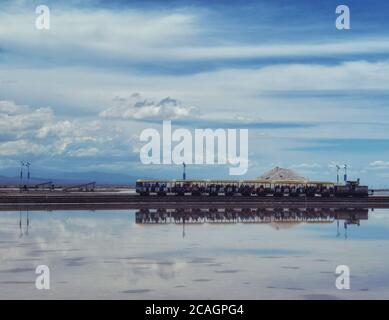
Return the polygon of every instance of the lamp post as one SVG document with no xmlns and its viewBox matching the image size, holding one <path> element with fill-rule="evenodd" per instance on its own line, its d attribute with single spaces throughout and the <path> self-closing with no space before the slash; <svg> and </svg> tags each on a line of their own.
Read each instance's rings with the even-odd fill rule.
<svg viewBox="0 0 389 320">
<path fill-rule="evenodd" d="M 28 162 L 24 165 L 26 165 L 28 171 L 27 174 L 27 179 L 29 185 L 30 179 L 30 169 L 31 163 Z"/>
<path fill-rule="evenodd" d="M 344 171 L 345 169 L 344 178 L 344 182 L 347 182 L 347 166 L 348 165 L 344 164 Z"/>
<path fill-rule="evenodd" d="M 20 186 L 22 186 L 23 180 L 23 168 L 25 164 L 23 161 L 20 161 L 21 166 L 20 169 Z"/>
<path fill-rule="evenodd" d="M 337 171 L 337 182 L 339 185 L 339 174 L 340 166 L 338 165 L 336 165 Z"/>
</svg>

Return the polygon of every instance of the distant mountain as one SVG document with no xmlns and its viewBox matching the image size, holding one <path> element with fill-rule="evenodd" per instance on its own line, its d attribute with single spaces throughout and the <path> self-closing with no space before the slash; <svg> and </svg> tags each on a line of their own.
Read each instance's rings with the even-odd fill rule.
<svg viewBox="0 0 389 320">
<path fill-rule="evenodd" d="M 126 175 L 114 173 L 98 172 L 56 172 L 52 173 L 39 174 L 39 176 L 31 176 L 30 184 L 36 184 L 44 182 L 51 181 L 55 184 L 64 185 L 83 183 L 95 181 L 98 184 L 123 185 L 135 184 L 137 177 Z M 0 175 L 0 184 L 20 184 L 20 176 L 12 176 Z M 26 178 L 24 178 L 22 183 L 26 183 Z"/>
<path fill-rule="evenodd" d="M 14 184 L 19 183 L 15 177 L 9 177 L 1 175 L 0 176 L 0 184 Z"/>
</svg>

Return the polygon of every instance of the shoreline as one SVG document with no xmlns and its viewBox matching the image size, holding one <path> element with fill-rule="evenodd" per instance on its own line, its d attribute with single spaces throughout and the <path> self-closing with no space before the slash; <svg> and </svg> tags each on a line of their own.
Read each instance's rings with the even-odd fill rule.
<svg viewBox="0 0 389 320">
<path fill-rule="evenodd" d="M 289 208 L 389 208 L 389 196 L 371 196 L 364 198 L 324 198 L 320 197 L 308 198 L 302 197 L 298 198 L 284 197 L 279 197 L 234 196 L 232 197 L 220 196 L 141 196 L 134 193 L 106 192 L 41 192 L 19 193 L 10 192 L 6 193 L 0 193 L 0 211 L 15 210 L 75 210 L 79 209 L 92 210 L 100 210 L 115 209 L 119 210 L 147 208 L 207 208 L 211 207 L 220 208 L 232 208 L 236 207 L 243 208 L 251 207 L 260 208 L 282 207 Z"/>
</svg>

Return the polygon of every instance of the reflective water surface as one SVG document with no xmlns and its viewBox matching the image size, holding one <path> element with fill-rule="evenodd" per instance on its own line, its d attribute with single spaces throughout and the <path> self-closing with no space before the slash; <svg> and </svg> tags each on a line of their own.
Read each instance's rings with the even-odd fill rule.
<svg viewBox="0 0 389 320">
<path fill-rule="evenodd" d="M 42 211 L 0 212 L 0 298 L 40 299 L 44 298 L 139 299 L 275 299 L 279 298 L 296 299 L 389 299 L 389 209 L 298 209 L 214 209 L 180 209 L 172 210 L 160 209 L 92 211 Z M 35 267 L 43 264 L 50 268 L 51 290 L 39 290 L 35 289 Z M 338 265 L 347 265 L 351 272 L 351 290 L 338 290 L 335 285 L 336 275 L 335 270 Z"/>
</svg>

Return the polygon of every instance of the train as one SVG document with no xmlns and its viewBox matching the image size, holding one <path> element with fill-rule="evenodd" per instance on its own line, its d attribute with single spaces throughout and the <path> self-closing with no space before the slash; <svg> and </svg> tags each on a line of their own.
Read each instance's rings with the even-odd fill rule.
<svg viewBox="0 0 389 320">
<path fill-rule="evenodd" d="M 284 180 L 191 180 L 146 180 L 140 179 L 136 181 L 136 193 L 142 196 L 165 196 L 169 195 L 182 196 L 220 196 L 231 197 L 235 196 L 258 197 L 353 197 L 358 198 L 367 197 L 369 192 L 368 186 L 360 185 L 359 180 L 355 181 L 348 181 L 344 184 L 339 184 L 331 182 L 316 181 Z"/>
</svg>

